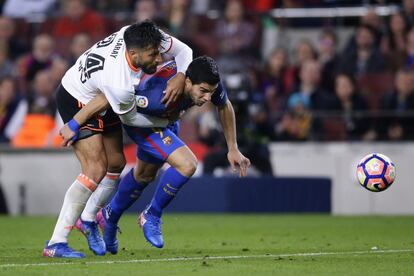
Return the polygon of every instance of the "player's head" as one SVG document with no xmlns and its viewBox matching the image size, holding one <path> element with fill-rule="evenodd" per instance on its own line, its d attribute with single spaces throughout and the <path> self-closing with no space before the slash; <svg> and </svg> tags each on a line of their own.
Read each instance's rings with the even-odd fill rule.
<svg viewBox="0 0 414 276">
<path fill-rule="evenodd" d="M 157 66 L 161 61 L 161 56 L 159 50 L 159 48 L 164 38 L 160 30 L 156 26 L 153 22 L 149 21 L 145 21 L 143 22 L 134 24 L 129 26 L 125 31 L 124 35 L 124 39 L 127 51 L 133 65 L 142 69 L 145 73 L 150 74 L 155 73 Z"/>
<path fill-rule="evenodd" d="M 216 62 L 210 57 L 202 56 L 193 60 L 188 67 L 186 74 L 185 91 L 191 98 L 194 103 L 199 106 L 203 105 L 205 102 L 210 101 L 212 93 L 215 91 L 220 81 L 219 71 Z"/>
</svg>

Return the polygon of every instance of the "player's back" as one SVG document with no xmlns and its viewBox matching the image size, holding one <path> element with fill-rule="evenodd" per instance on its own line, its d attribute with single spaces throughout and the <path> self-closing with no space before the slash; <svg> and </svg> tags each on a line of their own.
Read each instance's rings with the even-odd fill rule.
<svg viewBox="0 0 414 276">
<path fill-rule="evenodd" d="M 116 88 L 125 89 L 133 86 L 133 79 L 138 80 L 141 73 L 132 71 L 129 67 L 125 54 L 125 44 L 123 39 L 123 35 L 127 26 L 114 33 L 102 40 L 96 43 L 78 58 L 76 62 L 66 73 L 62 80 L 62 84 L 67 91 L 74 97 L 85 104 L 95 97 L 99 91 L 104 92 L 104 86 L 110 85 Z"/>
</svg>

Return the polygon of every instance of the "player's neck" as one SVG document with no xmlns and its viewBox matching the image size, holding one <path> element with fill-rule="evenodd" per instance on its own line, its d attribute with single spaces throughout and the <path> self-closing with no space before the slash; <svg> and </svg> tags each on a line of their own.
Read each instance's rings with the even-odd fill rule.
<svg viewBox="0 0 414 276">
<path fill-rule="evenodd" d="M 125 57 L 127 61 L 129 67 L 132 71 L 136 72 L 140 71 L 140 68 L 134 66 L 132 62 L 131 58 L 127 50 L 125 50 Z"/>
</svg>

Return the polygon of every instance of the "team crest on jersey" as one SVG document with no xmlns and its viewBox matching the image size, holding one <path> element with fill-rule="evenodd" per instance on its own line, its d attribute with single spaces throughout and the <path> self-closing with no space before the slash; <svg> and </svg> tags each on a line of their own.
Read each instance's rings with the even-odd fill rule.
<svg viewBox="0 0 414 276">
<path fill-rule="evenodd" d="M 162 139 L 162 140 L 165 146 L 166 145 L 170 145 L 172 142 L 172 138 L 171 140 L 170 136 L 166 136 L 166 137 Z"/>
<path fill-rule="evenodd" d="M 147 107 L 149 102 L 148 103 L 148 98 L 144 96 L 136 96 L 136 102 L 137 106 L 141 108 L 145 108 Z"/>
</svg>

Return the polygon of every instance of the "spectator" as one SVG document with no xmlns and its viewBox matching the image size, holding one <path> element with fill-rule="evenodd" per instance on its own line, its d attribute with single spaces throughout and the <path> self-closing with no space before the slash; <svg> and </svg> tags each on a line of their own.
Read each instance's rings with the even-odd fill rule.
<svg viewBox="0 0 414 276">
<path fill-rule="evenodd" d="M 338 111 L 340 116 L 343 121 L 346 132 L 346 138 L 349 140 L 372 140 L 376 137 L 373 127 L 372 119 L 368 116 L 368 107 L 365 99 L 358 94 L 355 80 L 349 75 L 340 73 L 335 77 L 335 94 L 332 102 L 329 106 L 332 110 Z"/>
<path fill-rule="evenodd" d="M 191 35 L 196 32 L 195 27 L 197 26 L 197 22 L 194 22 L 194 17 L 191 16 L 190 9 L 190 0 L 171 0 L 167 6 L 166 5 L 166 10 L 165 14 L 167 15 L 168 25 L 169 31 L 176 36 L 181 38 L 183 37 L 190 38 Z"/>
<path fill-rule="evenodd" d="M 10 129 L 8 129 L 11 120 L 17 109 L 18 104 L 20 99 L 16 90 L 15 80 L 11 77 L 4 77 L 0 79 L 0 143 L 8 143 L 10 139 Z"/>
<path fill-rule="evenodd" d="M 407 19 L 404 17 L 403 13 L 398 13 L 391 15 L 388 26 L 388 32 L 384 37 L 381 46 L 381 50 L 385 55 L 387 59 L 387 63 L 394 72 L 399 68 L 404 65 L 404 57 L 406 52 L 407 42 L 407 35 L 410 29 L 410 26 Z"/>
<path fill-rule="evenodd" d="M 13 61 L 27 51 L 27 47 L 22 43 L 18 40 L 16 39 L 15 34 L 15 25 L 14 21 L 4 16 L 0 16 L 0 43 L 8 46 L 8 58 L 9 58 Z"/>
<path fill-rule="evenodd" d="M 403 6 L 402 10 L 404 15 L 408 20 L 410 24 L 410 25 L 414 25 L 414 1 L 410 0 L 403 0 Z"/>
<path fill-rule="evenodd" d="M 276 134 L 277 140 L 282 141 L 304 141 L 308 140 L 312 138 L 312 130 L 313 120 L 312 113 L 310 109 L 310 102 L 308 97 L 306 97 L 302 94 L 297 93 L 290 96 L 287 103 L 287 110 L 282 116 L 281 120 L 276 124 Z"/>
<path fill-rule="evenodd" d="M 26 93 L 31 82 L 39 71 L 49 68 L 52 64 L 54 56 L 54 39 L 50 35 L 46 34 L 40 34 L 34 38 L 33 44 L 33 48 L 31 53 L 21 57 L 19 61 L 17 70 L 18 70 L 17 74 L 21 79 L 24 83 L 20 83 L 22 91 Z"/>
<path fill-rule="evenodd" d="M 106 33 L 106 26 L 105 21 L 100 14 L 88 8 L 84 0 L 65 0 L 63 6 L 63 17 L 58 18 L 52 29 L 52 35 L 59 41 L 58 52 L 63 55 L 67 52 L 70 40 L 77 34 L 82 33 L 86 33 L 90 35 L 93 41 L 96 41 L 103 38 Z"/>
<path fill-rule="evenodd" d="M 318 60 L 322 67 L 322 71 L 321 73 L 323 77 L 321 81 L 321 88 L 326 91 L 334 91 L 334 87 L 335 77 L 339 63 L 339 57 L 337 54 L 337 39 L 335 33 L 329 30 L 323 30 L 319 37 L 318 44 Z"/>
<path fill-rule="evenodd" d="M 414 69 L 414 27 L 411 27 L 411 28 L 407 35 L 406 42 L 406 51 L 404 59 L 404 67 L 412 69 Z"/>
<path fill-rule="evenodd" d="M 326 110 L 328 108 L 329 100 L 326 92 L 322 90 L 320 86 L 321 72 L 321 66 L 316 60 L 307 60 L 302 66 L 300 72 L 300 83 L 294 93 L 289 96 L 287 109 L 291 111 L 293 108 L 293 118 L 299 117 L 302 125 L 304 122 L 308 123 L 308 111 L 312 112 L 311 121 L 311 128 L 307 132 L 306 139 L 320 139 L 323 133 L 320 130 L 321 125 L 320 118 L 315 117 L 314 113 Z M 297 103 L 303 105 L 298 111 L 296 111 L 297 107 Z"/>
<path fill-rule="evenodd" d="M 91 38 L 88 34 L 84 33 L 79 33 L 73 37 L 70 48 L 69 56 L 68 61 L 69 59 L 69 64 L 74 64 L 78 58 L 80 56 L 93 45 Z"/>
<path fill-rule="evenodd" d="M 57 88 L 60 83 L 62 78 L 69 67 L 69 65 L 67 61 L 61 58 L 55 58 L 54 60 L 53 58 L 52 64 L 50 68 L 51 79 L 54 88 Z"/>
<path fill-rule="evenodd" d="M 368 9 L 367 13 L 362 17 L 361 16 L 360 24 L 369 26 L 374 30 L 375 38 L 375 45 L 379 45 L 382 39 L 383 34 L 384 30 L 384 25 L 382 19 L 376 12 L 374 8 L 373 7 Z"/>
<path fill-rule="evenodd" d="M 23 103 L 26 108 L 26 111 L 22 117 L 20 129 L 12 139 L 12 145 L 15 147 L 44 147 L 53 145 L 53 137 L 55 125 L 56 107 L 54 96 L 55 87 L 51 77 L 50 71 L 44 70 L 38 72 L 35 76 L 33 84 L 33 90 Z"/>
<path fill-rule="evenodd" d="M 275 48 L 272 52 L 267 61 L 260 75 L 261 78 L 259 88 L 264 94 L 262 100 L 270 111 L 270 117 L 275 118 L 277 114 L 276 114 L 281 108 L 281 106 L 285 99 L 292 90 L 294 83 L 293 72 L 290 68 L 288 63 L 288 59 L 286 50 L 282 48 Z"/>
<path fill-rule="evenodd" d="M 369 27 L 373 34 L 374 38 L 373 37 L 375 46 L 376 45 L 380 45 L 382 38 L 384 30 L 383 29 L 383 24 L 382 20 L 375 11 L 375 9 L 371 8 L 370 8 L 365 15 L 360 18 L 359 23 L 360 26 L 365 26 Z M 357 33 L 356 32 L 349 40 L 347 44 L 344 52 L 347 52 L 352 50 L 356 48 L 357 46 L 356 37 Z"/>
<path fill-rule="evenodd" d="M 384 97 L 382 107 L 384 118 L 379 118 L 379 134 L 381 139 L 392 140 L 410 140 L 414 139 L 414 119 L 413 115 L 414 107 L 414 73 L 412 70 L 400 69 L 397 73 L 395 79 L 395 90 Z"/>
<path fill-rule="evenodd" d="M 157 2 L 154 0 L 138 0 L 140 1 L 136 1 L 134 10 L 133 19 L 134 22 L 142 22 L 146 20 L 152 20 L 154 21 L 158 16 L 158 10 Z"/>
<path fill-rule="evenodd" d="M 367 25 L 360 25 L 357 30 L 356 37 L 356 47 L 344 52 L 341 62 L 339 70 L 348 74 L 358 77 L 365 74 L 374 73 L 384 72 L 385 66 L 384 58 L 378 47 L 375 43 L 375 30 L 371 27 Z"/>
<path fill-rule="evenodd" d="M 327 108 L 327 101 L 326 92 L 320 88 L 321 72 L 321 65 L 317 61 L 313 60 L 308 60 L 302 65 L 299 76 L 300 78 L 299 86 L 297 87 L 295 91 L 290 97 L 291 97 L 295 94 L 301 94 L 303 98 L 305 98 L 308 104 L 304 105 L 308 107 L 312 110 L 321 110 Z"/>
<path fill-rule="evenodd" d="M 315 60 L 317 55 L 316 51 L 311 41 L 304 39 L 306 40 L 301 40 L 295 47 L 294 58 L 293 56 L 294 63 L 292 67 L 294 78 L 295 85 L 299 85 L 300 79 L 300 72 L 303 64 L 308 61 L 313 60 Z"/>
<path fill-rule="evenodd" d="M 218 21 L 215 30 L 215 37 L 214 39 L 218 46 L 219 55 L 230 55 L 235 56 L 244 55 L 251 55 L 253 46 L 256 36 L 256 30 L 253 24 L 248 21 L 244 18 L 244 9 L 241 1 L 237 0 L 229 0 L 226 5 L 224 19 Z"/>
<path fill-rule="evenodd" d="M 0 42 L 0 79 L 1 79 L 7 76 L 11 76 L 11 75 L 15 74 L 15 68 L 14 64 L 8 57 L 8 50 L 9 52 L 8 46 L 7 44 Z"/>
</svg>

